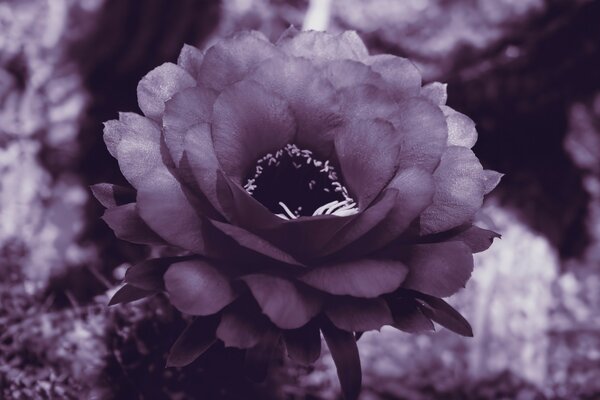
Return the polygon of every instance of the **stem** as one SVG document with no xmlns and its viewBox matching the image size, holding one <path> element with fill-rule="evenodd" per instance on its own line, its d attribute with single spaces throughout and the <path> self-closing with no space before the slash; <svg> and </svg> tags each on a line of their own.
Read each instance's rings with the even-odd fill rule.
<svg viewBox="0 0 600 400">
<path fill-rule="evenodd" d="M 331 8 L 332 0 L 310 0 L 308 8 L 303 24 L 302 30 L 307 30 L 326 31 L 329 25 L 330 20 Z"/>
</svg>

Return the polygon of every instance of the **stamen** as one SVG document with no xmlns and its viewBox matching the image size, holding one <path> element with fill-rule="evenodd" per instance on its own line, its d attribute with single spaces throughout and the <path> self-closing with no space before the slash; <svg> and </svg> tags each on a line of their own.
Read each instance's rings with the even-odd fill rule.
<svg viewBox="0 0 600 400">
<path fill-rule="evenodd" d="M 292 219 L 296 219 L 297 217 L 297 216 L 293 214 L 289 208 L 282 202 L 277 203 L 283 208 L 287 215 L 288 216 Z"/>
</svg>

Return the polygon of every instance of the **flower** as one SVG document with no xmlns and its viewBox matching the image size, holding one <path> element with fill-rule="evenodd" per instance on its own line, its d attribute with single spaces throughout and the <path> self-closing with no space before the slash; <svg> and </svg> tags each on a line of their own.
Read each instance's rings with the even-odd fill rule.
<svg viewBox="0 0 600 400">
<path fill-rule="evenodd" d="M 446 106 L 446 86 L 436 82 L 422 87 L 420 73 L 409 60 L 389 55 L 371 55 L 354 31 L 336 35 L 290 28 L 274 45 L 258 32 L 245 32 L 217 43 L 204 53 L 186 44 L 176 64 L 166 63 L 149 72 L 138 84 L 138 102 L 144 116 L 128 112 L 105 124 L 105 142 L 133 189 L 107 184 L 94 185 L 94 194 L 107 208 L 103 218 L 119 238 L 135 243 L 169 246 L 180 250 L 179 256 L 147 260 L 128 269 L 125 286 L 114 295 L 111 304 L 138 299 L 162 291 L 179 311 L 196 317 L 173 346 L 167 364 L 185 366 L 220 339 L 227 346 L 246 349 L 246 360 L 257 365 L 254 372 L 264 372 L 269 353 L 283 340 L 288 356 L 305 364 L 315 361 L 320 354 L 321 332 L 334 358 L 345 397 L 354 399 L 360 390 L 361 374 L 356 342 L 361 333 L 388 325 L 410 332 L 433 329 L 433 320 L 462 335 L 473 335 L 468 322 L 440 298 L 450 296 L 466 284 L 473 268 L 472 253 L 488 249 L 497 234 L 471 224 L 484 196 L 500 181 L 501 173 L 484 170 L 471 149 L 478 137 L 472 119 Z"/>
</svg>

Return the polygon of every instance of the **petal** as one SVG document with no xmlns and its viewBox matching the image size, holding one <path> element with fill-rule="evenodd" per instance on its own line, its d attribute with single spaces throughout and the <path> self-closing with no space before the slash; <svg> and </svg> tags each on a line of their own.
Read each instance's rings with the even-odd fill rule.
<svg viewBox="0 0 600 400">
<path fill-rule="evenodd" d="M 184 155 L 185 162 L 182 162 L 179 169 L 185 171 L 193 176 L 199 189 L 206 197 L 213 206 L 223 215 L 228 215 L 229 204 L 231 195 L 228 187 L 223 188 L 219 184 L 218 175 L 220 170 L 220 166 L 214 151 L 214 147 L 211 135 L 210 125 L 202 123 L 192 127 L 186 132 L 184 143 L 185 148 Z M 221 179 L 228 179 L 224 177 Z"/>
<path fill-rule="evenodd" d="M 160 144 L 161 131 L 158 125 L 149 119 L 133 113 L 120 113 L 120 139 L 116 148 L 116 153 L 120 169 L 127 180 L 136 188 L 141 180 L 151 171 L 156 168 L 164 167 L 161 153 Z"/>
<path fill-rule="evenodd" d="M 348 31 L 338 34 L 310 31 L 303 31 L 292 37 L 281 38 L 276 45 L 288 54 L 298 57 L 304 57 L 319 62 L 342 59 L 346 59 L 360 61 L 368 57 L 369 52 L 361 39 L 355 31 Z"/>
<path fill-rule="evenodd" d="M 269 364 L 275 353 L 278 348 L 279 341 L 281 336 L 281 331 L 274 329 L 267 329 L 262 335 L 257 345 L 247 350 L 244 359 L 244 368 L 246 376 L 256 382 L 263 382 L 267 375 Z"/>
<path fill-rule="evenodd" d="M 335 144 L 335 149 L 339 162 L 344 181 L 352 194 L 358 197 L 358 205 L 360 209 L 366 208 L 392 178 L 397 169 L 399 148 L 395 144 L 393 126 L 386 121 L 378 120 L 357 120 L 336 129 Z"/>
<path fill-rule="evenodd" d="M 156 294 L 156 291 L 150 291 L 142 289 L 136 287 L 131 285 L 126 284 L 118 290 L 112 297 L 108 305 L 110 306 L 119 304 L 123 304 L 131 302 L 145 298 L 150 296 Z"/>
<path fill-rule="evenodd" d="M 268 40 L 262 33 L 255 31 L 247 31 L 238 34 L 232 38 L 219 41 L 218 43 L 206 51 L 203 62 L 200 68 L 198 76 L 198 81 L 204 86 L 220 91 L 226 87 L 242 79 L 250 71 L 261 62 L 270 58 L 282 55 L 280 51 L 268 41 Z"/>
<path fill-rule="evenodd" d="M 138 183 L 138 193 L 137 197 L 140 216 L 158 235 L 171 244 L 205 255 L 213 253 L 217 250 L 206 242 L 211 235 L 209 225 L 204 221 L 190 202 L 192 198 L 187 196 L 181 184 L 165 169 L 156 169 L 145 176 L 143 180 Z"/>
<path fill-rule="evenodd" d="M 423 96 L 435 104 L 440 105 L 445 105 L 447 100 L 447 84 L 443 84 L 439 82 L 432 82 L 423 86 L 421 89 L 421 96 Z"/>
<path fill-rule="evenodd" d="M 401 148 L 399 156 L 400 163 L 399 168 L 403 169 L 411 167 L 418 167 L 432 173 L 438 164 L 443 152 L 446 148 L 447 136 L 447 126 L 444 116 L 439 107 L 422 98 L 411 98 L 399 103 L 397 112 L 392 119 L 397 131 L 397 139 Z"/>
<path fill-rule="evenodd" d="M 469 224 L 452 230 L 438 234 L 426 236 L 422 237 L 422 240 L 427 243 L 443 242 L 450 241 L 460 241 L 467 245 L 473 254 L 487 250 L 492 245 L 494 238 L 501 238 L 501 235 L 493 231 L 480 228 L 474 225 Z"/>
<path fill-rule="evenodd" d="M 394 320 L 393 326 L 400 330 L 411 333 L 416 333 L 435 330 L 434 326 L 431 320 L 424 315 L 420 308 L 420 304 L 413 297 L 397 297 L 388 300 L 388 304 L 392 312 Z"/>
<path fill-rule="evenodd" d="M 157 121 L 161 120 L 164 109 L 164 103 L 172 97 L 176 93 L 188 87 L 196 86 L 196 80 L 182 68 L 172 63 L 167 62 L 149 72 L 140 81 L 137 87 L 137 94 L 139 107 L 146 116 Z"/>
<path fill-rule="evenodd" d="M 412 245 L 403 247 L 398 249 L 401 258 L 408 267 L 410 271 L 402 286 L 406 288 L 416 290 L 420 292 L 439 297 L 446 297 L 455 293 L 461 288 L 465 286 L 471 275 L 473 268 L 473 260 L 471 249 L 463 243 L 458 241 Z"/>
<path fill-rule="evenodd" d="M 434 195 L 433 202 L 421 215 L 421 233 L 426 234 L 439 232 L 450 229 L 470 221 L 482 205 L 485 189 L 483 173 L 483 169 L 477 158 L 470 149 L 453 145 L 445 151 L 438 166 L 433 175 L 436 185 L 436 191 Z"/>
<path fill-rule="evenodd" d="M 136 192 L 132 189 L 127 187 L 106 183 L 100 183 L 90 186 L 90 188 L 94 196 L 104 207 L 108 208 L 115 207 L 129 203 L 135 202 L 135 198 Z"/>
<path fill-rule="evenodd" d="M 190 260 L 172 264 L 164 275 L 165 285 L 172 304 L 182 312 L 194 315 L 209 315 L 217 312 L 230 303 L 237 297 L 227 277 L 207 261 L 197 260 Z"/>
<path fill-rule="evenodd" d="M 260 237 L 253 234 L 244 229 L 234 225 L 217 221 L 211 220 L 211 224 L 219 230 L 230 237 L 243 247 L 264 255 L 274 260 L 282 262 L 286 264 L 297 266 L 302 266 L 303 264 L 287 253 L 270 243 Z"/>
<path fill-rule="evenodd" d="M 262 274 L 255 274 L 245 276 L 241 278 L 248 286 L 254 297 L 260 306 L 263 313 L 267 315 L 274 324 L 283 329 L 295 329 L 304 325 L 321 310 L 321 300 L 317 293 L 309 291 L 297 285 L 286 279 Z"/>
<path fill-rule="evenodd" d="M 208 317 L 200 317 L 196 318 L 188 325 L 175 342 L 171 348 L 166 363 L 166 367 L 182 367 L 191 363 L 199 357 L 211 347 L 216 341 L 216 330 L 219 320 L 218 316 L 212 316 Z"/>
<path fill-rule="evenodd" d="M 419 95 L 421 87 L 421 75 L 418 69 L 410 60 L 403 58 L 387 54 L 379 55 L 371 56 L 365 61 L 373 70 L 381 75 L 386 84 L 386 88 L 395 100 L 403 99 Z"/>
<path fill-rule="evenodd" d="M 386 92 L 371 84 L 362 84 L 347 87 L 339 91 L 340 102 L 343 115 L 355 117 L 359 119 L 373 119 L 377 118 L 386 119 L 397 112 L 398 107 L 396 103 Z"/>
<path fill-rule="evenodd" d="M 378 73 L 364 63 L 350 60 L 337 59 L 326 63 L 322 67 L 320 73 L 328 79 L 335 88 L 339 90 L 345 88 L 352 87 L 361 84 L 371 84 L 376 86 L 383 91 L 385 87 L 386 83 Z"/>
<path fill-rule="evenodd" d="M 476 143 L 478 136 L 475 126 L 475 123 L 467 116 L 454 110 L 451 108 L 443 105 L 441 108 L 445 115 L 448 128 L 448 133 L 447 146 L 460 146 L 468 148 L 472 148 Z"/>
<path fill-rule="evenodd" d="M 320 257 L 332 254 L 351 245 L 356 241 L 381 224 L 386 220 L 395 206 L 398 193 L 396 190 L 384 190 L 381 198 L 365 210 L 356 214 L 356 218 L 352 220 L 336 233 L 330 241 L 321 246 L 319 251 L 315 255 Z M 356 248 L 357 251 L 363 248 Z"/>
<path fill-rule="evenodd" d="M 269 92 L 256 82 L 243 81 L 229 87 L 223 91 L 214 104 L 212 136 L 216 155 L 224 171 L 239 182 L 245 177 L 257 160 L 268 153 L 281 149 L 285 145 L 292 142 L 296 131 L 296 125 L 295 120 L 288 105 L 283 98 Z"/>
<path fill-rule="evenodd" d="M 192 87 L 181 91 L 175 94 L 170 100 L 165 103 L 165 110 L 163 118 L 164 139 L 173 160 L 178 167 L 184 150 L 184 139 L 186 134 L 191 127 L 199 123 L 211 121 L 213 104 L 218 94 L 213 90 L 201 87 Z"/>
<path fill-rule="evenodd" d="M 297 134 L 295 142 L 300 148 L 311 150 L 321 157 L 326 159 L 330 156 L 333 146 L 333 137 L 329 130 L 341 124 L 341 118 L 337 111 L 337 95 L 335 89 L 327 79 L 321 75 L 316 67 L 308 59 L 288 57 L 276 57 L 264 62 L 246 78 L 262 84 L 269 91 L 277 94 L 284 98 L 289 104 L 293 114 L 297 121 Z"/>
<path fill-rule="evenodd" d="M 311 286 L 328 293 L 336 295 L 347 295 L 370 298 L 392 292 L 398 288 L 404 280 L 408 272 L 407 267 L 399 262 L 388 260 L 361 259 L 330 265 L 315 267 L 298 279 Z"/>
<path fill-rule="evenodd" d="M 107 209 L 102 218 L 114 232 L 116 236 L 120 239 L 139 244 L 158 245 L 162 245 L 166 244 L 164 240 L 153 231 L 140 217 L 135 202 Z"/>
<path fill-rule="evenodd" d="M 346 400 L 356 400 L 360 392 L 362 379 L 362 376 L 359 353 L 353 333 L 341 330 L 330 324 L 327 324 L 322 327 L 323 334 L 335 364 L 342 391 Z"/>
<path fill-rule="evenodd" d="M 178 57 L 177 61 L 177 65 L 187 71 L 193 78 L 197 79 L 199 74 L 200 67 L 202 63 L 204 56 L 203 52 L 197 48 L 185 43 Z"/>
<path fill-rule="evenodd" d="M 416 220 L 420 213 L 431 204 L 435 188 L 433 178 L 431 174 L 418 168 L 410 168 L 399 171 L 386 190 L 395 190 L 397 194 L 394 206 L 383 221 L 361 238 L 358 246 L 351 246 L 350 251 L 354 250 L 356 254 L 360 254 L 381 248 L 407 230 L 412 222 Z"/>
<path fill-rule="evenodd" d="M 391 325 L 394 321 L 390 310 L 386 302 L 382 298 L 363 299 L 345 296 L 343 297 L 335 297 L 325 306 L 325 313 L 327 316 L 336 327 L 351 332 L 361 332 L 380 329 L 383 325 Z"/>
<path fill-rule="evenodd" d="M 304 365 L 310 365 L 316 361 L 319 357 L 321 352 L 321 338 L 318 325 L 313 321 L 300 328 L 291 330 L 285 330 L 283 334 L 288 356 L 294 360 Z"/>
<path fill-rule="evenodd" d="M 121 136 L 120 132 L 124 129 L 121 122 L 117 120 L 111 120 L 104 122 L 103 139 L 108 151 L 115 158 L 117 158 L 117 146 L 120 140 Z"/>
<path fill-rule="evenodd" d="M 170 265 L 178 261 L 181 261 L 181 258 L 157 258 L 143 261 L 127 269 L 125 276 L 125 281 L 129 284 L 142 289 L 161 291 L 165 289 L 163 277 Z"/>
<path fill-rule="evenodd" d="M 247 313 L 236 309 L 232 309 L 224 312 L 216 333 L 217 337 L 223 341 L 226 347 L 233 347 L 245 349 L 254 347 L 258 344 L 264 332 L 270 328 L 268 322 L 261 318 L 260 314 Z"/>
<path fill-rule="evenodd" d="M 473 337 L 473 331 L 468 321 L 457 311 L 451 306 L 443 300 L 435 297 L 420 293 L 414 292 L 413 295 L 420 300 L 422 300 L 421 311 L 429 318 L 450 330 L 463 336 L 469 337 Z"/>
<path fill-rule="evenodd" d="M 493 170 L 483 170 L 484 178 L 484 194 L 489 194 L 500 182 L 504 174 Z"/>
</svg>

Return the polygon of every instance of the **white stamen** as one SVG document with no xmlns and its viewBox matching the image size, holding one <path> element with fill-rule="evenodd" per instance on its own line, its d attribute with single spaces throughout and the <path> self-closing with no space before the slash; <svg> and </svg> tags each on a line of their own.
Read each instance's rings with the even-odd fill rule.
<svg viewBox="0 0 600 400">
<path fill-rule="evenodd" d="M 289 215 L 290 219 L 297 219 L 298 217 L 292 213 L 290 209 L 284 204 L 286 203 L 281 202 L 277 203 L 282 207 L 287 215 L 288 217 Z"/>
<path fill-rule="evenodd" d="M 359 210 L 355 202 L 350 199 L 342 201 L 333 201 L 322 206 L 316 209 L 312 216 L 323 215 L 329 215 L 344 216 L 353 215 L 359 212 Z"/>
</svg>

